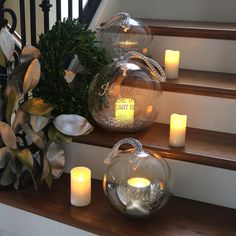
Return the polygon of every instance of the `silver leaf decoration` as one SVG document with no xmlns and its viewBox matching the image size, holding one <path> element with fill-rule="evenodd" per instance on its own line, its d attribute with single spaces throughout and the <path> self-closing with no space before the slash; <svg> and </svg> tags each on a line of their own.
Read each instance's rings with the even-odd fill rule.
<svg viewBox="0 0 236 236">
<path fill-rule="evenodd" d="M 32 115 L 31 113 L 30 118 L 30 123 L 32 127 L 35 132 L 39 132 L 40 131 L 47 125 L 50 118 L 48 117 L 40 116 Z"/>
<path fill-rule="evenodd" d="M 9 125 L 3 122 L 0 122 L 0 131 L 1 137 L 3 141 L 3 142 L 8 148 L 13 149 L 17 149 L 16 138 L 16 137 L 13 130 L 12 129 Z"/>
<path fill-rule="evenodd" d="M 51 166 L 52 170 L 52 174 L 54 178 L 59 178 L 63 172 L 65 164 L 65 155 L 64 151 L 61 146 L 62 145 L 55 143 L 57 142 L 51 142 L 49 145 L 46 153 L 47 159 Z"/>
<path fill-rule="evenodd" d="M 83 117 L 78 115 L 60 115 L 54 119 L 53 122 L 57 130 L 66 135 L 73 136 L 77 136 L 81 135 L 86 134 L 93 129 L 93 128 L 89 122 Z"/>
</svg>

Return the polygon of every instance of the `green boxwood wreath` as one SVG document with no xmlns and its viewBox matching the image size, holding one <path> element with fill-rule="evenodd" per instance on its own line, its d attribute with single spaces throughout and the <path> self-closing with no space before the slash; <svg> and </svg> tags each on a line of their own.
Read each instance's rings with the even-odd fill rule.
<svg viewBox="0 0 236 236">
<path fill-rule="evenodd" d="M 40 60 L 42 76 L 38 85 L 33 92 L 34 97 L 39 97 L 45 100 L 45 102 L 51 103 L 54 107 L 54 115 L 65 114 L 79 114 L 88 117 L 87 100 L 87 93 L 89 85 L 92 79 L 105 64 L 107 63 L 104 49 L 101 48 L 96 36 L 95 32 L 88 30 L 77 20 L 66 19 L 62 22 L 58 22 L 53 26 L 51 30 L 44 34 L 40 35 L 38 47 L 41 53 Z M 79 77 L 79 88 L 76 90 L 72 90 L 64 78 L 65 70 L 65 58 L 77 54 L 85 70 L 85 75 Z"/>
</svg>

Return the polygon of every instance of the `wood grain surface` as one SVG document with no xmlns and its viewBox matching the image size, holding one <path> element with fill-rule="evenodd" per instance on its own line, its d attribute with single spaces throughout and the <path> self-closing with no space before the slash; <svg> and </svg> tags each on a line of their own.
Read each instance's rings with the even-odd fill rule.
<svg viewBox="0 0 236 236">
<path fill-rule="evenodd" d="M 157 123 L 154 123 L 152 126 L 145 130 L 135 133 L 126 134 L 109 132 L 96 126 L 92 133 L 82 136 L 77 137 L 73 140 L 75 142 L 111 148 L 115 143 L 124 138 L 131 137 L 140 140 L 146 149 L 152 150 L 160 153 L 163 157 L 173 159 L 206 165 L 223 168 L 234 170 L 236 170 L 236 135 L 212 131 L 191 128 L 187 128 L 186 139 L 186 144 L 184 148 L 176 148 L 169 146 L 169 125 Z"/>
<path fill-rule="evenodd" d="M 115 210 L 110 206 L 103 192 L 101 181 L 93 180 L 92 185 L 92 201 L 89 206 L 81 208 L 75 207 L 70 204 L 70 192 L 69 175 L 64 174 L 59 180 L 54 181 L 52 189 L 42 188 L 38 191 L 34 191 L 32 186 L 19 191 L 9 190 L 0 191 L 0 202 L 12 206 L 67 224 L 100 235 L 108 235 L 106 236 L 117 235 L 142 236 L 149 235 L 172 236 L 209 235 L 220 236 L 224 235 L 231 236 L 236 236 L 236 210 L 185 199 L 176 197 L 172 197 L 170 201 L 164 209 L 158 214 L 144 220 L 136 220 L 128 218 Z"/>
</svg>

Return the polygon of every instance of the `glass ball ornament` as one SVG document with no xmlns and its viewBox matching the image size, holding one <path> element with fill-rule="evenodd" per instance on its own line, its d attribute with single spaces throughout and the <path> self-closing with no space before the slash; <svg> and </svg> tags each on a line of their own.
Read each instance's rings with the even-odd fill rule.
<svg viewBox="0 0 236 236">
<path fill-rule="evenodd" d="M 120 141 L 114 146 L 111 152 L 105 160 L 105 162 L 108 166 L 105 173 L 103 182 L 104 192 L 108 200 L 113 207 L 124 214 L 136 218 L 144 218 L 160 211 L 168 201 L 171 195 L 168 185 L 169 185 L 170 175 L 170 169 L 166 161 L 158 154 L 144 150 L 141 144 L 137 139 L 128 138 Z M 135 148 L 121 151 L 118 151 L 119 147 L 124 144 L 131 144 Z"/>
<path fill-rule="evenodd" d="M 131 18 L 129 14 L 121 12 L 113 16 L 110 20 L 100 27 L 100 32 L 99 37 L 101 41 L 103 46 L 106 50 L 107 55 L 110 60 L 117 60 L 122 58 L 127 52 L 132 51 L 136 51 L 145 55 L 146 56 L 151 56 L 151 54 L 154 50 L 154 40 L 150 30 L 142 21 Z"/>
<path fill-rule="evenodd" d="M 160 99 L 162 92 L 161 82 L 165 80 L 165 73 L 158 63 L 136 52 L 130 52 L 125 55 L 123 59 L 110 64 L 93 79 L 90 85 L 88 96 L 88 108 L 95 121 L 103 128 L 109 131 L 116 132 L 134 132 L 139 131 L 151 125 L 155 120 L 159 112 L 161 103 Z"/>
</svg>

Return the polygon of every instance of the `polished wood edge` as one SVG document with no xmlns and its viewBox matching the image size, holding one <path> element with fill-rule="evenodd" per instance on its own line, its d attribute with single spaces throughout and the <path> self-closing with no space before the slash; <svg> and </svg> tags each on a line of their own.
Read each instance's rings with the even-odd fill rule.
<svg viewBox="0 0 236 236">
<path fill-rule="evenodd" d="M 180 69 L 179 72 L 180 75 L 178 79 L 167 79 L 166 82 L 162 82 L 162 87 L 163 91 L 182 93 L 197 95 L 209 96 L 227 98 L 232 99 L 236 99 L 236 74 L 225 73 L 217 72 L 202 71 L 194 70 Z"/>
<path fill-rule="evenodd" d="M 184 148 L 176 148 L 169 146 L 169 125 L 164 124 L 154 123 L 150 128 L 140 132 L 131 134 L 125 134 L 111 133 L 96 126 L 94 130 L 91 134 L 74 138 L 72 142 L 76 142 L 91 145 L 99 146 L 108 148 L 112 148 L 116 142 L 123 138 L 131 137 L 140 140 L 145 148 L 160 153 L 165 158 L 188 162 L 232 170 L 236 170 L 236 144 L 235 146 L 236 135 L 206 130 L 191 128 L 187 128 L 187 133 L 186 144 Z M 200 151 L 204 146 L 204 152 Z"/>
<path fill-rule="evenodd" d="M 183 37 L 204 38 L 215 39 L 232 40 L 236 40 L 236 24 L 234 23 L 209 22 L 195 21 L 173 20 L 168 20 L 148 19 L 139 19 L 148 25 L 153 35 L 170 36 Z"/>
<path fill-rule="evenodd" d="M 235 218 L 235 210 L 228 208 L 200 202 L 173 196 L 169 202 L 161 212 L 147 219 L 136 220 L 128 218 L 112 208 L 108 202 L 102 190 L 102 182 L 97 180 L 92 180 L 92 200 L 90 205 L 86 207 L 75 207 L 70 204 L 70 178 L 68 174 L 63 174 L 61 178 L 54 181 L 51 189 L 42 186 L 36 192 L 31 185 L 18 191 L 11 189 L 7 189 L 0 191 L 0 203 L 8 205 L 23 210 L 69 225 L 100 235 L 134 235 L 138 236 L 151 235 L 166 235 L 170 236 L 179 235 L 195 235 L 197 231 L 202 235 L 230 235 L 234 236 L 236 231 Z"/>
</svg>

